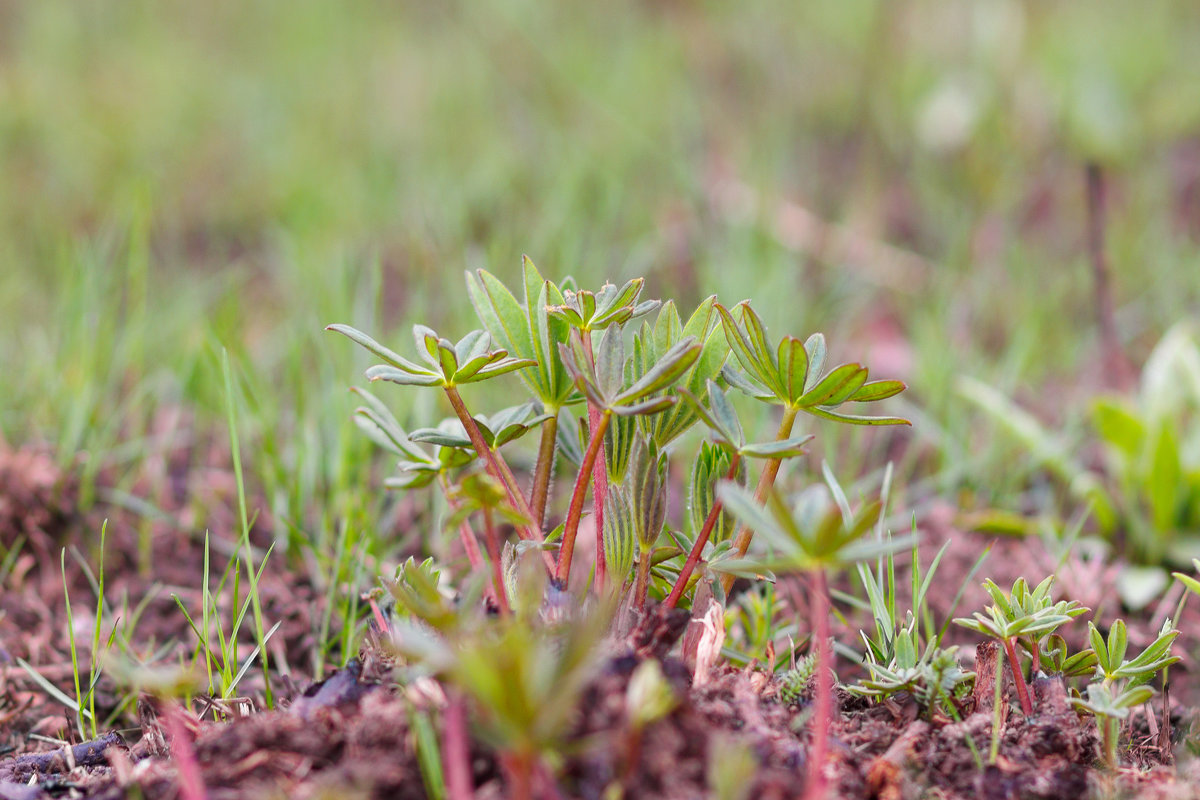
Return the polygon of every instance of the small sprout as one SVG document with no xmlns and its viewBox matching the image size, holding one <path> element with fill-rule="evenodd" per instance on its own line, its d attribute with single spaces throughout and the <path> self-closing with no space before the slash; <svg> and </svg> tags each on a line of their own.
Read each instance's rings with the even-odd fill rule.
<svg viewBox="0 0 1200 800">
<path fill-rule="evenodd" d="M 809 693 L 810 683 L 815 673 L 816 665 L 816 654 L 809 654 L 797 660 L 796 665 L 785 671 L 779 678 L 779 697 L 785 704 L 796 704 Z"/>
<path fill-rule="evenodd" d="M 666 716 L 678 705 L 679 699 L 669 682 L 666 678 L 658 661 L 654 659 L 647 659 L 638 665 L 630 679 L 626 693 L 626 715 L 633 729 L 640 730 Z"/>
<path fill-rule="evenodd" d="M 1051 602 L 1049 590 L 1054 578 L 1050 575 L 1031 591 L 1024 578 L 1018 578 L 1008 594 L 988 578 L 984 582 L 984 588 L 995 602 L 987 608 L 988 616 L 975 611 L 972 618 L 955 618 L 955 623 L 997 640 L 1003 645 L 1011 665 L 1019 700 L 1024 714 L 1028 716 L 1033 713 L 1026 680 L 1015 650 L 1015 642 L 1019 639 L 1033 657 L 1032 669 L 1037 670 L 1040 659 L 1040 641 L 1065 623 L 1089 610 L 1074 601 Z"/>
</svg>

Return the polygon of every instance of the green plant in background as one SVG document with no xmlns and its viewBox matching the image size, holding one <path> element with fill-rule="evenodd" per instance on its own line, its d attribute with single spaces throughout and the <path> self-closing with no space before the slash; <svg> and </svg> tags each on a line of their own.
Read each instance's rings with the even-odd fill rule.
<svg viewBox="0 0 1200 800">
<path fill-rule="evenodd" d="M 1121 721 L 1129 717 L 1130 710 L 1150 700 L 1156 692 L 1148 684 L 1158 672 L 1179 661 L 1179 657 L 1170 654 L 1171 644 L 1179 633 L 1167 619 L 1157 637 L 1143 652 L 1133 659 L 1126 659 L 1127 641 L 1126 627 L 1123 620 L 1117 620 L 1110 629 L 1106 639 L 1093 624 L 1089 623 L 1089 634 L 1096 665 L 1095 680 L 1086 687 L 1086 697 L 1075 697 L 1070 700 L 1077 709 L 1095 715 L 1099 729 L 1105 761 L 1111 769 L 1117 767 L 1117 749 Z"/>
<path fill-rule="evenodd" d="M 816 644 L 816 684 L 812 730 L 813 747 L 806 796 L 810 798 L 824 798 L 825 782 L 823 767 L 826 755 L 828 730 L 832 717 L 832 661 L 829 643 L 830 604 L 827 585 L 827 573 L 832 569 L 881 556 L 912 544 L 911 536 L 889 541 L 864 540 L 863 536 L 877 524 L 882 511 L 882 503 L 875 500 L 854 514 L 846 504 L 830 502 L 828 494 L 811 490 L 803 494 L 795 505 L 790 509 L 773 489 L 767 493 L 765 508 L 743 487 L 727 482 L 718 487 L 717 496 L 743 526 L 760 534 L 769 546 L 769 554 L 750 560 L 759 569 L 803 574 L 809 581 L 809 606 L 814 622 L 813 636 Z M 840 491 L 834 482 L 830 487 L 835 498 L 839 498 Z"/>
<path fill-rule="evenodd" d="M 1041 642 L 1059 627 L 1089 610 L 1072 600 L 1053 601 L 1049 592 L 1055 576 L 1049 576 L 1031 590 L 1024 578 L 1018 578 L 1007 593 L 988 578 L 982 585 L 994 602 L 986 609 L 987 615 L 975 611 L 972 618 L 957 618 L 952 620 L 957 624 L 997 640 L 1002 644 L 1011 665 L 1018 696 L 1023 713 L 1028 717 L 1033 711 L 1024 670 L 1014 648 L 1018 639 L 1032 657 L 1031 672 L 1036 673 L 1040 665 Z"/>
<path fill-rule="evenodd" d="M 1148 357 L 1136 392 L 1130 396 L 1102 396 L 1091 402 L 1090 426 L 1104 446 L 1102 470 L 1087 469 L 1074 454 L 1082 446 L 1076 441 L 1065 441 L 997 391 L 977 381 L 961 379 L 959 391 L 997 419 L 1029 450 L 1038 462 L 1066 484 L 1073 498 L 1090 502 L 1098 528 L 1135 567 L 1124 570 L 1118 587 L 1126 604 L 1136 610 L 1161 593 L 1169 578 L 1164 566 L 1183 563 L 1200 543 L 1200 428 L 1195 423 L 1200 417 L 1200 345 L 1190 324 L 1180 323 L 1166 333 Z"/>
</svg>

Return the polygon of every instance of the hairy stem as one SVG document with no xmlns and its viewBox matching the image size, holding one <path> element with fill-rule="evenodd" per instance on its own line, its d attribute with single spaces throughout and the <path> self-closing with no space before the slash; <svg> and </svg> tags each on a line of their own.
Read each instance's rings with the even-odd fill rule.
<svg viewBox="0 0 1200 800">
<path fill-rule="evenodd" d="M 709 512 L 693 546 L 682 568 L 671 593 L 664 602 L 664 608 L 674 608 L 682 597 L 693 572 L 700 560 L 703 550 L 709 539 L 722 510 L 722 503 L 716 499 Z M 733 480 L 736 476 L 740 460 L 740 454 L 735 453 L 731 460 L 730 467 L 725 477 L 726 480 Z"/>
<path fill-rule="evenodd" d="M 639 611 L 644 610 L 647 597 L 652 551 L 647 549 L 642 549 L 639 554 L 638 565 L 634 590 L 634 606 Z"/>
<path fill-rule="evenodd" d="M 507 465 L 484 441 L 476 423 L 469 413 L 455 386 L 443 386 L 445 393 L 470 439 L 478 455 L 484 460 L 489 474 L 501 484 L 511 505 L 522 516 L 530 520 L 534 519 L 528 504 L 516 485 L 515 479 Z M 541 543 L 543 539 L 539 529 L 530 522 L 516 527 L 518 534 L 521 538 Z M 553 559 L 543 550 L 543 557 L 547 564 L 548 569 L 553 569 Z"/>
<path fill-rule="evenodd" d="M 501 555 L 500 539 L 495 527 L 491 508 L 484 506 L 482 510 L 485 529 L 485 538 L 492 567 L 492 577 L 496 599 L 502 615 L 508 616 L 510 609 L 503 578 Z"/>
<path fill-rule="evenodd" d="M 611 411 L 605 410 L 592 430 L 588 448 L 585 454 L 575 482 L 565 524 L 556 573 L 556 580 L 565 588 L 569 579 L 572 557 L 587 488 L 589 475 L 601 449 L 604 435 L 612 416 Z"/>
<path fill-rule="evenodd" d="M 596 588 L 602 591 L 606 578 L 606 562 L 603 538 L 604 516 L 604 507 L 608 489 L 607 465 L 602 436 L 599 453 L 592 466 L 594 520 L 596 541 L 595 562 Z M 581 332 L 584 350 L 593 374 L 595 373 L 595 357 L 591 339 L 591 331 L 586 329 Z M 601 424 L 600 418 L 603 412 L 598 408 L 589 402 L 588 407 L 589 429 L 594 429 Z"/>
<path fill-rule="evenodd" d="M 1032 715 L 1032 706 L 1023 672 L 1015 650 L 1014 641 L 1010 636 L 1003 639 L 1004 646 L 1011 664 L 1011 668 L 1018 696 L 1024 715 L 1028 716 Z"/>
<path fill-rule="evenodd" d="M 757 504 L 762 505 L 768 493 L 773 487 L 783 460 L 782 458 L 773 458 L 767 462 L 756 488 L 755 499 Z M 785 407 L 783 417 L 776 437 L 776 441 L 782 441 L 790 436 L 799 408 L 790 405 Z M 753 537 L 753 532 L 747 525 L 741 525 L 733 541 L 739 558 L 745 556 Z M 722 579 L 722 587 L 727 595 L 735 579 L 734 575 L 724 575 Z"/>
<path fill-rule="evenodd" d="M 534 525 L 539 531 L 543 528 L 544 517 L 549 495 L 549 487 L 552 474 L 557 438 L 558 416 L 559 408 L 548 408 L 546 412 L 552 415 L 542 423 L 537 460 L 534 473 L 529 503 Z"/>
<path fill-rule="evenodd" d="M 601 437 L 599 451 L 592 467 L 593 499 L 596 543 L 595 559 L 596 581 L 596 590 L 602 590 L 605 582 L 606 574 L 606 562 L 603 538 L 604 510 L 605 501 L 608 491 L 607 467 L 603 437 Z M 589 427 L 600 425 L 601 410 L 590 404 L 588 408 L 589 418 Z M 603 424 L 607 429 L 607 423 Z"/>
<path fill-rule="evenodd" d="M 812 722 L 812 755 L 807 778 L 806 800 L 823 800 L 826 796 L 826 782 L 824 770 L 828 743 L 828 734 L 832 719 L 832 668 L 829 641 L 829 606 L 824 569 L 818 569 L 811 573 L 812 587 L 812 606 L 815 618 L 815 634 L 817 648 L 816 681 Z"/>
</svg>

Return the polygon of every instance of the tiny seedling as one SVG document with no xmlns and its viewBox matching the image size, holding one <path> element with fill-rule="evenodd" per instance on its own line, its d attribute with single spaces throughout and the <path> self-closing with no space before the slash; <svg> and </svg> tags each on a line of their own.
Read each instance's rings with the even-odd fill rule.
<svg viewBox="0 0 1200 800">
<path fill-rule="evenodd" d="M 1027 716 L 1032 714 L 1032 704 L 1026 679 L 1015 649 L 1015 643 L 1019 640 L 1033 656 L 1031 668 L 1035 673 L 1039 668 L 1041 648 L 1040 642 L 1065 623 L 1089 610 L 1074 601 L 1051 601 L 1049 591 L 1054 579 L 1051 575 L 1030 591 L 1025 578 L 1017 578 L 1010 592 L 1006 592 L 989 579 L 982 584 L 994 602 L 986 610 L 988 616 L 976 611 L 971 618 L 955 618 L 955 623 L 1001 642 L 1011 665 L 1018 697 L 1023 713 Z"/>
<path fill-rule="evenodd" d="M 1157 672 L 1181 660 L 1170 653 L 1171 645 L 1178 633 L 1167 620 L 1156 639 L 1135 659 L 1125 659 L 1127 644 L 1126 626 L 1123 620 L 1117 620 L 1110 629 L 1106 639 L 1094 625 L 1089 622 L 1089 636 L 1096 663 L 1095 680 L 1086 687 L 1087 697 L 1072 698 L 1071 702 L 1077 709 L 1093 714 L 1097 721 L 1105 760 L 1110 769 L 1118 766 L 1117 750 L 1121 721 L 1129 717 L 1130 710 L 1150 700 L 1156 692 L 1148 684 Z"/>
</svg>

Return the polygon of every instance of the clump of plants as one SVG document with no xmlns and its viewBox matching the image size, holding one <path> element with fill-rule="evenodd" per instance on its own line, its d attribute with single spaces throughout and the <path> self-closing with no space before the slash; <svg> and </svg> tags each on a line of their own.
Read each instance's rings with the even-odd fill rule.
<svg viewBox="0 0 1200 800">
<path fill-rule="evenodd" d="M 458 714 L 468 700 L 475 728 L 498 746 L 514 796 L 529 797 L 535 784 L 552 780 L 563 719 L 595 665 L 594 652 L 632 617 L 724 601 L 737 577 L 769 582 L 779 572 L 805 575 L 814 617 L 816 693 L 809 794 L 822 797 L 825 739 L 831 716 L 832 660 L 828 645 L 829 571 L 883 555 L 908 543 L 866 536 L 880 521 L 880 501 L 854 510 L 836 486 L 789 503 L 777 486 L 784 463 L 802 454 L 812 436 L 796 427 L 802 416 L 855 425 L 908 424 L 899 417 L 861 413 L 861 409 L 903 391 L 900 380 L 870 380 L 868 369 L 858 363 L 830 364 L 824 336 L 771 338 L 748 301 L 729 309 L 710 296 L 685 318 L 671 301 L 643 300 L 641 278 L 592 290 L 548 280 L 526 259 L 522 300 L 486 270 L 467 275 L 468 290 L 481 326 L 454 341 L 420 324 L 413 327 L 415 359 L 400 354 L 349 325 L 329 325 L 373 354 L 381 362 L 367 369 L 367 378 L 441 394 L 454 414 L 436 426 L 407 432 L 382 401 L 363 390 L 356 417 L 370 436 L 400 458 L 400 473 L 387 484 L 402 489 L 436 488 L 448 512 L 442 518 L 468 563 L 450 582 L 448 566 L 407 564 L 388 585 L 406 622 L 395 641 L 411 665 L 442 678 L 449 698 L 443 736 L 448 763 L 460 763 L 465 751 Z M 483 412 L 470 408 L 459 387 L 501 378 L 516 375 L 529 396 L 517 406 Z M 743 422 L 749 402 L 777 415 L 776 435 L 767 441 L 750 441 Z M 510 445 L 533 432 L 539 443 L 523 479 Z M 672 476 L 686 469 L 687 507 L 678 506 Z M 594 531 L 586 562 L 580 559 L 580 534 Z M 554 485 L 570 486 L 563 504 L 552 502 Z M 659 697 L 664 714 L 673 702 Z"/>
<path fill-rule="evenodd" d="M 1055 675 L 1067 683 L 1069 704 L 1082 714 L 1091 714 L 1096 721 L 1105 763 L 1112 769 L 1119 765 L 1118 748 L 1122 721 L 1129 719 L 1131 710 L 1148 703 L 1156 694 L 1150 683 L 1157 674 L 1164 672 L 1181 658 L 1171 653 L 1171 646 L 1179 632 L 1167 618 L 1155 639 L 1138 655 L 1127 659 L 1127 625 L 1118 618 L 1104 636 L 1094 623 L 1088 622 L 1089 648 L 1070 654 L 1065 638 L 1054 631 L 1090 610 L 1073 601 L 1052 599 L 1050 590 L 1054 579 L 1052 575 L 1031 589 L 1024 578 L 1018 578 L 1007 592 L 988 579 L 983 586 L 994 602 L 983 613 L 975 612 L 971 618 L 957 618 L 953 622 L 996 640 L 1001 645 L 996 662 L 996 676 L 1001 676 L 1004 656 L 1008 659 L 1021 710 L 1027 717 L 1035 712 L 1028 687 L 1031 680 L 1040 675 Z M 1000 694 L 1003 681 L 997 677 L 991 760 L 996 757 L 1000 724 Z M 1028 658 L 1022 658 L 1016 646 L 1020 646 Z"/>
</svg>

